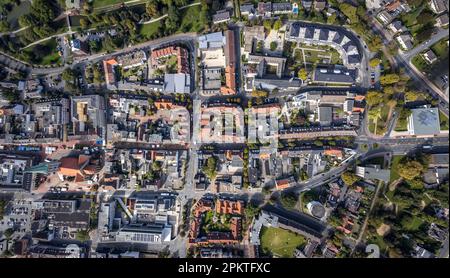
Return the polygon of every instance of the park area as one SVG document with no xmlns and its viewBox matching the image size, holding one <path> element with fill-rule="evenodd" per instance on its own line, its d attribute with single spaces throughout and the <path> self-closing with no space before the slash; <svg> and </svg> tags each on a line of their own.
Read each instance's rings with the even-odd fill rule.
<svg viewBox="0 0 450 278">
<path fill-rule="evenodd" d="M 377 135 L 384 135 L 387 131 L 388 125 L 396 104 L 396 102 L 391 100 L 391 101 L 386 100 L 386 102 L 380 103 L 377 107 L 372 107 L 369 111 L 369 123 L 368 127 L 370 132 Z"/>
<path fill-rule="evenodd" d="M 60 64 L 62 60 L 57 49 L 57 44 L 56 39 L 50 39 L 38 44 L 25 49 L 24 52 L 26 52 L 31 56 L 31 61 L 35 64 L 45 65 Z"/>
<path fill-rule="evenodd" d="M 278 228 L 268 227 L 263 227 L 261 231 L 261 247 L 264 253 L 271 254 L 276 257 L 280 257 L 285 258 L 293 257 L 295 249 L 303 247 L 306 243 L 306 238 L 303 236 L 290 231 Z"/>
<path fill-rule="evenodd" d="M 162 22 L 164 21 L 157 21 L 152 23 L 144 24 L 140 25 L 140 29 L 139 31 L 140 35 L 141 35 L 147 39 L 151 39 L 157 36 L 162 25 Z"/>
</svg>

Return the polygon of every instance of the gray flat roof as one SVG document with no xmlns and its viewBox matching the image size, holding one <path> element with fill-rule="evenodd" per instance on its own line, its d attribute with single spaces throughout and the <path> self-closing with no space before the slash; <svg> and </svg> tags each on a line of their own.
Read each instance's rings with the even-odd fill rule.
<svg viewBox="0 0 450 278">
<path fill-rule="evenodd" d="M 415 135 L 427 135 L 438 134 L 440 133 L 440 129 L 439 112 L 438 108 L 419 108 L 417 109 L 411 109 L 411 115 L 412 127 Z"/>
</svg>

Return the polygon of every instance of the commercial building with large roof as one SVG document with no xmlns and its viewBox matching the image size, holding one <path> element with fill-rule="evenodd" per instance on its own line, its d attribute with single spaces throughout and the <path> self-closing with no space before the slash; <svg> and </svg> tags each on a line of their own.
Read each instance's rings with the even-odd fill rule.
<svg viewBox="0 0 450 278">
<path fill-rule="evenodd" d="M 438 108 L 419 108 L 411 110 L 411 114 L 408 120 L 408 132 L 412 135 L 435 135 L 440 133 L 440 127 L 439 112 Z"/>
</svg>

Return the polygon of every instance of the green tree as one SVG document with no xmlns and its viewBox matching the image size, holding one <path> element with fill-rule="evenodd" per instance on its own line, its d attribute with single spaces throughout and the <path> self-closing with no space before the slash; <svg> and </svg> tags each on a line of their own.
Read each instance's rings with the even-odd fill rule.
<svg viewBox="0 0 450 278">
<path fill-rule="evenodd" d="M 96 52 L 100 51 L 101 47 L 101 42 L 96 40 L 90 40 L 89 43 L 89 48 L 92 52 Z"/>
<path fill-rule="evenodd" d="M 385 93 L 387 95 L 393 95 L 395 91 L 394 92 L 394 87 L 392 86 L 387 86 L 383 88 L 383 93 Z"/>
<path fill-rule="evenodd" d="M 263 21 L 263 25 L 267 31 L 270 31 L 272 28 L 272 20 L 268 19 L 266 19 Z"/>
<path fill-rule="evenodd" d="M 376 58 L 372 58 L 374 59 L 371 59 L 369 63 L 370 67 L 374 67 L 373 68 L 377 67 L 380 63 L 380 59 Z"/>
<path fill-rule="evenodd" d="M 178 9 L 175 6 L 171 5 L 170 5 L 168 9 L 168 15 L 165 21 L 165 24 L 166 28 L 169 33 L 173 33 L 178 29 L 180 21 L 180 17 Z"/>
<path fill-rule="evenodd" d="M 159 11 L 158 2 L 157 0 L 149 0 L 146 4 L 146 13 L 151 17 L 157 17 L 159 15 Z"/>
<path fill-rule="evenodd" d="M 67 82 L 74 83 L 76 76 L 76 71 L 70 68 L 66 68 L 62 73 L 62 79 Z"/>
<path fill-rule="evenodd" d="M 359 19 L 356 13 L 357 13 L 357 8 L 351 5 L 346 3 L 343 3 L 339 5 L 339 7 L 340 11 L 349 19 L 352 24 L 360 22 L 359 21 Z"/>
<path fill-rule="evenodd" d="M 285 193 L 281 194 L 281 196 L 280 201 L 282 205 L 282 206 L 288 209 L 294 209 L 297 203 L 298 198 L 297 197 L 295 194 L 296 193 Z"/>
<path fill-rule="evenodd" d="M 35 24 L 35 21 L 34 21 L 32 16 L 28 14 L 20 16 L 18 20 L 19 26 L 23 28 L 23 27 L 32 26 Z"/>
<path fill-rule="evenodd" d="M 372 108 L 368 110 L 368 118 L 374 122 L 377 122 L 379 118 L 380 120 L 381 114 L 381 107 L 379 106 Z"/>
<path fill-rule="evenodd" d="M 51 22 L 56 16 L 56 6 L 57 4 L 53 1 L 55 0 L 33 0 L 31 6 L 30 13 L 33 17 L 37 19 L 38 22 L 42 24 Z"/>
<path fill-rule="evenodd" d="M 375 52 L 380 50 L 383 46 L 383 41 L 381 37 L 377 35 L 374 35 L 368 42 L 368 46 L 370 51 Z"/>
<path fill-rule="evenodd" d="M 0 200 L 0 219 L 3 219 L 4 214 L 7 202 L 4 200 Z"/>
<path fill-rule="evenodd" d="M 412 102 L 418 100 L 422 95 L 421 93 L 414 91 L 407 91 L 404 95 L 406 103 L 407 102 Z"/>
<path fill-rule="evenodd" d="M 275 21 L 273 25 L 273 29 L 278 30 L 282 27 L 282 21 L 280 17 L 279 19 Z"/>
<path fill-rule="evenodd" d="M 337 20 L 337 14 L 335 13 L 331 14 L 327 19 L 327 24 L 336 24 Z"/>
<path fill-rule="evenodd" d="M 217 158 L 213 156 L 212 156 L 207 159 L 206 165 L 204 165 L 203 170 L 203 171 L 207 177 L 211 180 L 213 180 L 214 179 L 216 175 L 217 163 Z"/>
<path fill-rule="evenodd" d="M 88 28 L 88 27 L 90 23 L 88 19 L 86 18 L 81 18 L 80 21 L 80 26 L 84 29 Z"/>
<path fill-rule="evenodd" d="M 10 26 L 8 22 L 5 20 L 1 20 L 0 23 L 0 32 L 5 32 L 9 31 Z"/>
<path fill-rule="evenodd" d="M 384 86 L 385 85 L 390 85 L 398 82 L 400 79 L 399 75 L 395 74 L 396 73 L 392 73 L 390 74 L 386 74 L 380 77 L 380 84 Z"/>
<path fill-rule="evenodd" d="M 369 91 L 366 95 L 366 101 L 369 106 L 375 106 L 379 104 L 383 101 L 382 95 L 380 92 L 371 90 L 373 91 Z"/>
<path fill-rule="evenodd" d="M 308 74 L 305 68 L 301 68 L 298 72 L 298 78 L 304 81 L 307 79 L 308 75 Z"/>
<path fill-rule="evenodd" d="M 355 183 L 360 180 L 360 177 L 356 176 L 354 173 L 347 171 L 343 173 L 342 172 L 341 177 L 342 181 L 348 186 L 352 186 Z"/>
<path fill-rule="evenodd" d="M 424 169 L 423 165 L 419 162 L 415 160 L 409 159 L 405 159 L 407 160 L 397 165 L 397 171 L 399 175 L 403 178 L 407 180 L 412 180 L 421 175 Z"/>
<path fill-rule="evenodd" d="M 422 28 L 417 34 L 415 38 L 419 41 L 424 41 L 429 39 L 432 35 L 434 31 L 434 29 L 432 25 L 430 24 L 422 27 Z"/>
<path fill-rule="evenodd" d="M 315 140 L 314 142 L 314 146 L 315 145 L 319 147 L 324 145 L 322 141 L 318 140 Z"/>
<path fill-rule="evenodd" d="M 270 44 L 270 49 L 271 51 L 275 51 L 277 47 L 277 42 L 276 41 L 272 41 Z"/>
<path fill-rule="evenodd" d="M 433 24 L 434 20 L 434 18 L 433 14 L 428 11 L 425 9 L 424 9 L 417 18 L 417 23 L 422 25 Z"/>
</svg>

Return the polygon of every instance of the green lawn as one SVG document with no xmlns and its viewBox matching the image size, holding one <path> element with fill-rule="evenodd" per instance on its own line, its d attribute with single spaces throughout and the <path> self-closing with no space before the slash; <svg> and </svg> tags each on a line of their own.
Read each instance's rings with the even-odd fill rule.
<svg viewBox="0 0 450 278">
<path fill-rule="evenodd" d="M 403 227 L 405 229 L 409 231 L 415 231 L 419 229 L 420 225 L 422 225 L 424 222 L 421 218 L 416 216 L 412 216 L 412 221 L 406 223 Z"/>
<path fill-rule="evenodd" d="M 400 155 L 397 156 L 393 156 L 391 163 L 391 169 L 390 180 L 391 182 L 399 178 L 401 178 L 400 177 L 397 171 L 397 166 L 402 158 L 404 157 Z"/>
<path fill-rule="evenodd" d="M 417 54 L 419 55 L 414 56 L 411 61 L 412 63 L 419 71 L 424 72 L 428 71 L 430 69 L 430 65 L 425 61 L 421 54 Z"/>
<path fill-rule="evenodd" d="M 449 49 L 447 43 L 448 39 L 442 39 L 431 47 L 434 53 L 441 59 L 448 56 L 448 53 Z"/>
<path fill-rule="evenodd" d="M 288 257 L 293 257 L 294 251 L 297 247 L 303 247 L 306 243 L 306 238 L 303 236 L 287 230 L 272 227 L 268 228 L 264 226 L 261 231 L 261 245 L 263 252 L 284 258 Z"/>
<path fill-rule="evenodd" d="M 329 61 L 331 56 L 331 64 L 341 64 L 342 62 L 341 58 L 338 52 L 334 49 L 330 47 L 318 46 L 309 46 L 305 45 L 304 48 L 311 49 L 318 49 L 316 50 L 304 50 L 306 63 L 313 64 L 317 62 L 320 63 L 325 59 Z M 304 61 L 301 49 L 297 49 L 294 54 L 295 60 L 294 62 L 299 66 L 303 66 Z"/>
<path fill-rule="evenodd" d="M 157 33 L 161 25 L 161 22 L 163 21 L 157 21 L 155 22 L 141 25 L 139 33 L 146 38 L 150 38 L 153 35 Z"/>
<path fill-rule="evenodd" d="M 216 219 L 214 219 L 214 212 L 210 211 L 208 211 L 205 215 L 205 217 L 203 221 L 202 229 L 204 234 L 207 234 L 212 231 L 221 231 L 225 232 L 231 230 L 230 225 L 230 216 L 225 214 L 221 215 L 216 215 Z"/>
</svg>

